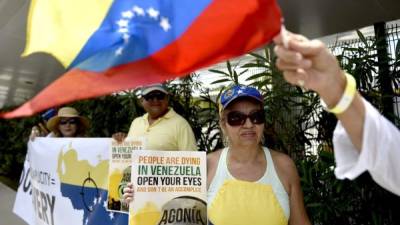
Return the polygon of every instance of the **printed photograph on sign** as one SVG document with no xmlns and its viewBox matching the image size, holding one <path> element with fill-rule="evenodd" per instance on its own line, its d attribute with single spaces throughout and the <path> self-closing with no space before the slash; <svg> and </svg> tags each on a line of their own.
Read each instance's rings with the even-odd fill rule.
<svg viewBox="0 0 400 225">
<path fill-rule="evenodd" d="M 164 225 L 168 224 L 203 225 L 207 224 L 206 185 L 206 152 L 180 151 L 159 151 L 144 150 L 132 152 L 132 180 L 134 192 L 134 200 L 130 203 L 129 212 L 129 225 Z"/>
<path fill-rule="evenodd" d="M 126 213 L 128 213 L 129 206 L 122 201 L 123 190 L 126 186 L 126 184 L 130 182 L 131 176 L 132 152 L 136 150 L 140 150 L 144 149 L 145 143 L 145 138 L 128 138 L 124 141 L 119 143 L 113 139 L 111 146 L 110 153 L 110 163 L 108 177 L 108 186 L 107 209 L 110 211 L 116 211 Z"/>
</svg>

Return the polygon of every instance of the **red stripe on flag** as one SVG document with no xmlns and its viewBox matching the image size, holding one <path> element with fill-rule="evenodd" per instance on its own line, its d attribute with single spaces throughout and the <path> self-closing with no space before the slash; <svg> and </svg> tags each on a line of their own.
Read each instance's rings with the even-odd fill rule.
<svg viewBox="0 0 400 225">
<path fill-rule="evenodd" d="M 99 96 L 144 85 L 163 81 L 185 75 L 195 70 L 232 57 L 238 56 L 255 49 L 268 42 L 280 31 L 281 17 L 280 10 L 274 0 L 215 0 L 196 20 L 184 34 L 174 42 L 150 57 L 139 61 L 115 67 L 104 73 L 89 72 L 75 69 L 68 72 L 48 86 L 32 99 L 13 111 L 0 114 L 1 118 L 12 118 L 32 115 L 48 108 L 78 100 Z"/>
<path fill-rule="evenodd" d="M 180 39 L 153 56 L 153 57 L 162 68 L 169 72 L 178 74 L 191 72 L 195 68 L 199 68 L 211 65 L 219 61 L 242 55 L 261 46 L 270 41 L 273 37 L 279 33 L 281 25 L 281 12 L 275 0 L 217 0 L 212 3 L 199 17 L 191 26 Z M 174 63 L 170 62 L 172 57 L 174 57 Z"/>
<path fill-rule="evenodd" d="M 0 117 L 5 118 L 14 118 L 32 115 L 45 109 L 60 105 L 76 100 L 89 98 L 108 94 L 117 91 L 124 90 L 142 85 L 160 82 L 175 77 L 172 75 L 167 75 L 161 71 L 156 71 L 154 66 L 150 66 L 149 60 L 143 60 L 130 65 L 130 71 L 119 71 L 118 68 L 112 69 L 105 73 L 96 73 L 88 71 L 83 71 L 78 69 L 74 69 L 66 73 L 52 83 L 32 99 L 13 111 L 0 114 Z"/>
</svg>

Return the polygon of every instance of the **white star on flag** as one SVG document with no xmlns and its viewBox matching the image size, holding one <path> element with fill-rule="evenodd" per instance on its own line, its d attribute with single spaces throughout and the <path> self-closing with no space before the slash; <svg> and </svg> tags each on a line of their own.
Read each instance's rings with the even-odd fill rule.
<svg viewBox="0 0 400 225">
<path fill-rule="evenodd" d="M 119 28 L 118 31 L 120 33 L 128 33 L 129 30 L 128 29 L 123 27 L 124 28 Z"/>
<path fill-rule="evenodd" d="M 94 198 L 93 203 L 93 205 L 96 205 L 97 203 L 97 198 Z"/>
<path fill-rule="evenodd" d="M 124 19 L 121 19 L 116 22 L 117 23 L 119 27 L 124 27 L 124 28 L 128 27 L 129 21 Z"/>
<path fill-rule="evenodd" d="M 122 17 L 125 18 L 130 19 L 135 15 L 130 11 L 125 11 L 123 12 L 122 13 Z"/>
<path fill-rule="evenodd" d="M 238 94 L 244 93 L 242 92 L 244 91 L 240 89 L 239 91 L 238 89 Z"/>
<path fill-rule="evenodd" d="M 170 22 L 169 24 L 168 18 L 164 17 L 162 17 L 160 23 L 160 25 L 164 31 L 168 31 L 171 27 Z"/>
<path fill-rule="evenodd" d="M 140 16 L 144 16 L 145 14 L 143 8 L 136 6 L 134 6 L 133 9 L 134 12 Z"/>
<path fill-rule="evenodd" d="M 147 10 L 137 5 L 133 5 L 131 9 L 126 11 L 121 12 L 121 17 L 115 22 L 118 26 L 117 32 L 121 34 L 120 38 L 124 41 L 114 52 L 115 56 L 119 56 L 123 54 L 125 47 L 129 44 L 131 35 L 130 32 L 129 27 L 133 19 L 136 15 L 145 17 L 147 16 L 152 19 L 154 19 L 154 23 L 159 23 L 159 26 L 166 32 L 171 29 L 171 25 L 167 17 L 161 17 L 160 11 L 152 7 L 147 8 Z"/>
<path fill-rule="evenodd" d="M 128 43 L 129 41 L 130 35 L 126 33 L 125 32 L 122 36 L 122 37 L 124 41 L 124 43 Z"/>
<path fill-rule="evenodd" d="M 117 55 L 122 55 L 123 47 L 119 47 L 115 52 L 115 55 L 119 56 Z"/>
<path fill-rule="evenodd" d="M 151 18 L 157 19 L 159 15 L 159 11 L 158 11 L 151 7 L 151 8 L 148 9 L 147 12 Z"/>
<path fill-rule="evenodd" d="M 108 208 L 107 205 L 107 201 L 106 199 L 103 203 L 103 206 L 106 210 Z"/>
<path fill-rule="evenodd" d="M 115 213 L 111 212 L 109 214 L 110 219 L 112 220 L 114 218 L 114 214 Z"/>
</svg>

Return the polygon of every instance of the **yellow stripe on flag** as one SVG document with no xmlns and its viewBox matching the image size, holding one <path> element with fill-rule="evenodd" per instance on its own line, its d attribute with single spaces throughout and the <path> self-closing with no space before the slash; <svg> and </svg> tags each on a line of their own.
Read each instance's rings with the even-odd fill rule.
<svg viewBox="0 0 400 225">
<path fill-rule="evenodd" d="M 99 28 L 113 1 L 114 0 L 32 0 L 30 7 L 28 18 L 27 37 L 26 47 L 22 55 L 25 56 L 35 52 L 45 52 L 54 56 L 66 67 L 71 63 L 94 32 Z"/>
</svg>

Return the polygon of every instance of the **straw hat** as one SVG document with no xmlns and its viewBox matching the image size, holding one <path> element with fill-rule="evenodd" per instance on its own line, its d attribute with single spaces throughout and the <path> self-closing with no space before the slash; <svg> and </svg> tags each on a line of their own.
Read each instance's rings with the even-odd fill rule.
<svg viewBox="0 0 400 225">
<path fill-rule="evenodd" d="M 85 117 L 81 116 L 80 117 L 78 112 L 75 108 L 69 107 L 64 107 L 59 109 L 57 116 L 55 116 L 48 120 L 47 124 L 47 128 L 51 131 L 53 131 L 57 130 L 59 122 L 61 118 L 76 118 L 80 120 L 80 124 L 86 129 L 88 129 L 90 125 L 89 124 L 89 120 Z"/>
</svg>

